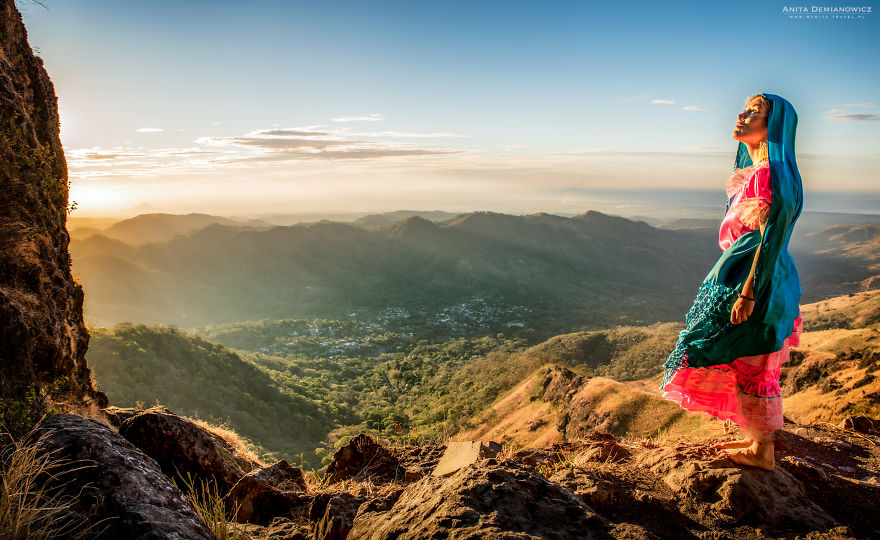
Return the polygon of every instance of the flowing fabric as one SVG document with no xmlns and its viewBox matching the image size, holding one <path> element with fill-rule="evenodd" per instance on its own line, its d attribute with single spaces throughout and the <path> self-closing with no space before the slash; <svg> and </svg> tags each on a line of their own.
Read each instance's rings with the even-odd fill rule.
<svg viewBox="0 0 880 540">
<path fill-rule="evenodd" d="M 788 248 L 790 237 L 803 205 L 803 188 L 794 153 L 797 116 L 792 105 L 782 97 L 764 93 L 771 104 L 768 119 L 768 169 L 772 202 L 767 210 L 765 231 L 748 230 L 730 243 L 699 287 L 693 304 L 685 319 L 686 328 L 680 333 L 675 347 L 664 364 L 662 391 L 679 369 L 729 365 L 739 359 L 770 354 L 784 349 L 800 315 L 799 302 L 802 292 L 798 273 Z M 755 306 L 747 320 L 738 324 L 730 322 L 732 308 L 748 277 L 756 249 L 761 246 L 756 266 L 753 286 Z M 733 171 L 754 166 L 745 144 L 740 141 Z M 746 217 L 760 215 L 759 203 L 753 202 L 752 214 L 746 204 L 737 215 Z M 756 197 L 735 197 L 728 198 L 725 219 L 733 206 Z"/>
<path fill-rule="evenodd" d="M 676 371 L 661 394 L 664 398 L 677 402 L 688 411 L 705 412 L 723 420 L 731 420 L 741 426 L 746 435 L 755 440 L 765 442 L 772 440 L 772 434 L 783 426 L 783 405 L 779 380 L 782 364 L 790 359 L 789 346 L 798 346 L 802 329 L 802 320 L 799 314 L 794 324 L 793 332 L 784 342 L 783 348 L 773 353 L 740 358 L 730 364 L 697 368 L 685 368 Z"/>
<path fill-rule="evenodd" d="M 774 432 L 782 426 L 783 420 L 782 400 L 779 379 L 782 364 L 789 359 L 789 346 L 798 346 L 802 327 L 802 320 L 799 312 L 791 332 L 780 350 L 770 353 L 739 358 L 728 364 L 716 366 L 684 368 L 676 370 L 664 387 L 662 394 L 664 398 L 677 402 L 684 408 L 691 411 L 705 412 L 721 419 L 729 419 L 740 425 L 748 436 L 755 440 L 768 441 Z M 727 181 L 726 188 L 730 203 L 719 231 L 719 245 L 724 251 L 743 235 L 758 229 L 769 221 L 769 212 L 773 202 L 769 163 L 765 161 L 743 168 L 737 168 Z"/>
</svg>

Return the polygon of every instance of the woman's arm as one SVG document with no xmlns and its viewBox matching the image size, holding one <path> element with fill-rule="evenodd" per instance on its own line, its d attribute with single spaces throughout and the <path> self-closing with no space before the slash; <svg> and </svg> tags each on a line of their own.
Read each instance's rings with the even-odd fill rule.
<svg viewBox="0 0 880 540">
<path fill-rule="evenodd" d="M 742 294 L 750 298 L 754 298 L 754 277 L 758 258 L 761 250 L 761 246 L 763 242 L 763 236 L 766 228 L 766 224 L 762 222 L 760 225 L 761 236 L 762 240 L 757 249 L 751 266 L 750 272 L 742 290 Z"/>
<path fill-rule="evenodd" d="M 761 240 L 754 256 L 749 274 L 743 286 L 741 294 L 736 301 L 731 313 L 731 323 L 738 324 L 746 320 L 751 314 L 754 308 L 755 303 L 754 288 L 754 278 L 757 262 L 759 256 L 766 225 L 763 221 L 760 225 Z"/>
</svg>

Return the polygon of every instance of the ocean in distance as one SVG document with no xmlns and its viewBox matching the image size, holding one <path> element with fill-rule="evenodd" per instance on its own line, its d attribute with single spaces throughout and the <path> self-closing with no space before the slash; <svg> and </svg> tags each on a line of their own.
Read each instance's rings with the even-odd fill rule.
<svg viewBox="0 0 880 540">
<path fill-rule="evenodd" d="M 548 198 L 546 191 L 532 203 L 541 206 L 543 211 L 563 215 L 578 215 L 589 209 L 625 217 L 646 217 L 664 220 L 680 218 L 710 219 L 715 218 L 721 219 L 725 213 L 727 200 L 724 190 L 688 189 L 587 189 L 577 190 L 567 189 L 556 199 Z M 803 213 L 861 214 L 865 216 L 864 222 L 880 222 L 880 192 L 855 192 L 805 191 Z"/>
</svg>

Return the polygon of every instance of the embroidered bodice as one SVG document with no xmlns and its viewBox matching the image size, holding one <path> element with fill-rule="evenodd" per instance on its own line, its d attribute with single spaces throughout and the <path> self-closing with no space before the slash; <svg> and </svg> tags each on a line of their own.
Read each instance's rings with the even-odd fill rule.
<svg viewBox="0 0 880 540">
<path fill-rule="evenodd" d="M 736 169 L 728 179 L 725 188 L 730 203 L 719 232 L 719 246 L 725 251 L 736 239 L 748 232 L 759 229 L 761 224 L 767 222 L 772 198 L 771 182 L 769 162 L 765 160 L 747 167 Z"/>
</svg>

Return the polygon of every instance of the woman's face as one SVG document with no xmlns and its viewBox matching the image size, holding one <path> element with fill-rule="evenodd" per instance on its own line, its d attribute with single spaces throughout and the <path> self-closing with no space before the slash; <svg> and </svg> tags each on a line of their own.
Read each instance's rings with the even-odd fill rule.
<svg viewBox="0 0 880 540">
<path fill-rule="evenodd" d="M 767 120 L 768 112 L 760 99 L 756 97 L 750 101 L 743 112 L 738 115 L 738 119 L 733 132 L 733 138 L 742 142 L 752 147 L 757 146 L 767 137 Z"/>
</svg>

